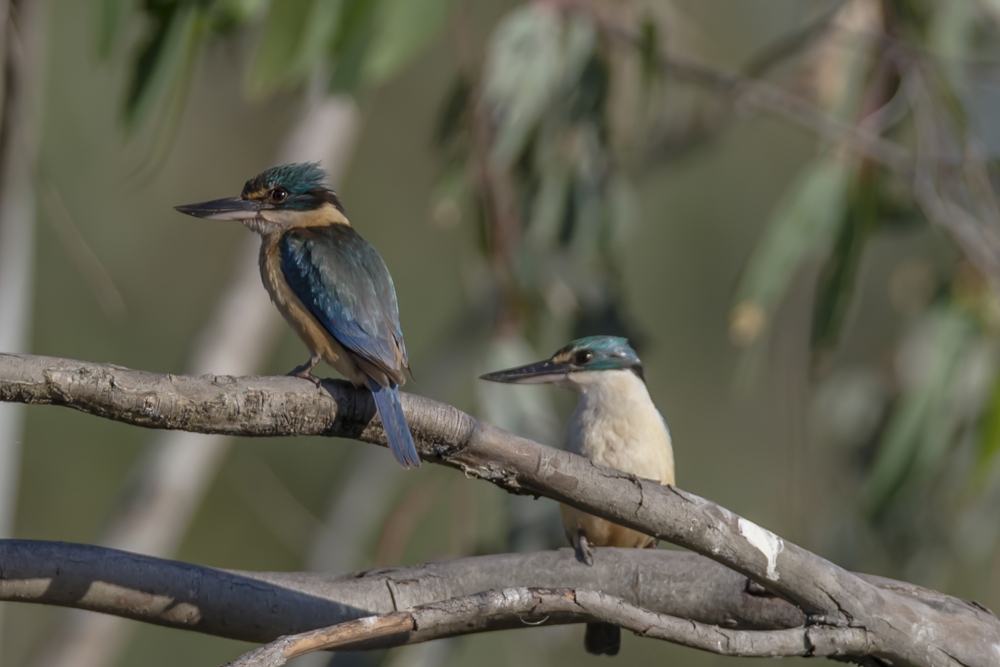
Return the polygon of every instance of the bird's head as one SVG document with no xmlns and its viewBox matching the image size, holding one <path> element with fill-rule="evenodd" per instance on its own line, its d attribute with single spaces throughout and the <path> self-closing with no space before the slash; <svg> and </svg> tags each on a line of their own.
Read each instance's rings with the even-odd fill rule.
<svg viewBox="0 0 1000 667">
<path fill-rule="evenodd" d="M 309 227 L 333 224 L 349 224 L 339 198 L 325 183 L 327 175 L 316 163 L 297 163 L 273 167 L 248 180 L 240 196 L 175 207 L 178 211 L 197 217 L 215 220 L 237 220 L 259 233 L 270 233 L 298 227 Z"/>
<path fill-rule="evenodd" d="M 610 336 L 592 336 L 576 340 L 561 349 L 548 359 L 523 366 L 482 375 L 481 379 L 496 382 L 519 384 L 562 383 L 566 381 L 579 381 L 594 374 L 610 371 L 631 371 L 644 381 L 644 375 L 642 365 L 638 357 L 625 338 Z"/>
</svg>

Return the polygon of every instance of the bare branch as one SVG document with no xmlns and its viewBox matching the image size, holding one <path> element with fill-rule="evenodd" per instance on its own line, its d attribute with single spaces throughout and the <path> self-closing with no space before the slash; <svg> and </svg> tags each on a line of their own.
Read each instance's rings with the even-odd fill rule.
<svg viewBox="0 0 1000 667">
<path fill-rule="evenodd" d="M 571 549 L 474 557 L 407 567 L 374 569 L 360 574 L 230 572 L 95 546 L 31 540 L 0 540 L 0 601 L 19 601 L 78 608 L 212 635 L 263 643 L 288 634 L 508 586 L 597 589 L 652 611 L 737 629 L 772 630 L 802 626 L 807 618 L 799 609 L 779 598 L 747 593 L 746 578 L 697 554 L 676 551 L 600 549 L 592 567 L 578 563 Z M 913 587 L 914 595 L 938 603 L 932 592 Z M 894 586 L 907 587 L 903 582 L 888 582 Z M 964 603 L 947 597 L 956 606 Z"/>
<path fill-rule="evenodd" d="M 972 606 L 943 610 L 907 595 L 880 588 L 706 500 L 682 490 L 599 466 L 582 457 L 547 447 L 483 423 L 452 407 L 407 393 L 402 402 L 421 457 L 487 480 L 511 492 L 543 495 L 697 552 L 746 575 L 804 610 L 810 624 L 867 628 L 873 653 L 900 665 L 941 666 L 991 664 L 1000 649 L 1000 621 Z M 321 388 L 300 379 L 284 377 L 165 376 L 100 364 L 25 355 L 0 355 L 0 400 L 27 403 L 54 403 L 135 425 L 247 436 L 310 435 L 342 436 L 384 445 L 383 434 L 369 393 L 342 382 L 326 381 Z"/>
<path fill-rule="evenodd" d="M 838 628 L 811 626 L 766 632 L 727 629 L 648 611 L 624 600 L 598 591 L 574 589 L 506 588 L 442 601 L 380 616 L 372 616 L 279 639 L 243 655 L 225 667 L 280 667 L 290 659 L 316 651 L 342 648 L 355 649 L 363 647 L 371 640 L 399 645 L 481 632 L 532 626 L 599 621 L 612 623 L 641 635 L 723 655 L 750 657 L 825 656 L 863 655 L 870 649 L 866 631 L 859 628 Z"/>
</svg>

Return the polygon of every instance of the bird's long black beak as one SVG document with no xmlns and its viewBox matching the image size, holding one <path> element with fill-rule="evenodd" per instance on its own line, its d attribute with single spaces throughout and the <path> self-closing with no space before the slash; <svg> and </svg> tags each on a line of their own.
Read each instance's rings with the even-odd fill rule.
<svg viewBox="0 0 1000 667">
<path fill-rule="evenodd" d="M 188 205 L 176 206 L 174 210 L 196 217 L 214 220 L 248 220 L 256 217 L 261 209 L 261 203 L 258 201 L 245 199 L 241 197 L 232 197 Z"/>
<path fill-rule="evenodd" d="M 565 378 L 566 374 L 575 369 L 570 365 L 547 360 L 509 369 L 481 375 L 480 379 L 496 382 L 518 384 L 539 384 L 556 382 Z"/>
</svg>

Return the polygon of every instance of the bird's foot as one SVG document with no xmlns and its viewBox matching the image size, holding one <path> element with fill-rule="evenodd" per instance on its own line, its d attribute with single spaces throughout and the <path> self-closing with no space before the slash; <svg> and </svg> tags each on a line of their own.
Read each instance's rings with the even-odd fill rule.
<svg viewBox="0 0 1000 667">
<path fill-rule="evenodd" d="M 587 539 L 582 530 L 577 532 L 574 547 L 577 560 L 584 563 L 589 566 L 593 566 L 595 548 Z"/>
<path fill-rule="evenodd" d="M 312 374 L 312 369 L 317 365 L 320 360 L 320 356 L 312 356 L 307 362 L 296 367 L 287 373 L 288 376 L 298 377 L 309 380 L 314 383 L 317 387 L 321 386 L 322 379 Z"/>
<path fill-rule="evenodd" d="M 293 369 L 285 375 L 306 379 L 310 381 L 319 388 L 322 384 L 322 379 L 311 373 L 311 366 L 303 365 Z"/>
</svg>

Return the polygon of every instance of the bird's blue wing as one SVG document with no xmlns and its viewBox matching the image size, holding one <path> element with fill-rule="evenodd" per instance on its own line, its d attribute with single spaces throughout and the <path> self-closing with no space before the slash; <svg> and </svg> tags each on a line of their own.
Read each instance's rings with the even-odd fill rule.
<svg viewBox="0 0 1000 667">
<path fill-rule="evenodd" d="M 657 407 L 657 411 L 666 430 L 668 437 L 672 439 L 672 435 L 671 435 L 669 426 L 661 410 Z"/>
<path fill-rule="evenodd" d="M 402 383 L 403 377 L 399 367 L 407 364 L 405 347 L 399 324 L 397 302 L 391 276 L 378 252 L 351 227 L 344 225 L 291 230 L 282 237 L 279 247 L 282 271 L 290 287 L 310 312 L 344 348 L 384 372 L 388 379 L 398 384 Z"/>
</svg>

